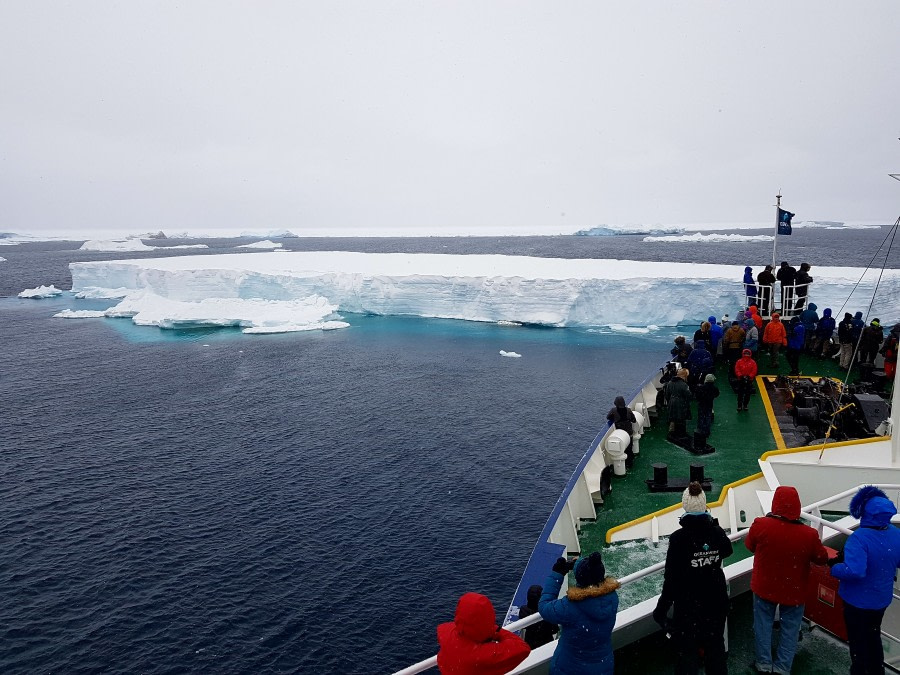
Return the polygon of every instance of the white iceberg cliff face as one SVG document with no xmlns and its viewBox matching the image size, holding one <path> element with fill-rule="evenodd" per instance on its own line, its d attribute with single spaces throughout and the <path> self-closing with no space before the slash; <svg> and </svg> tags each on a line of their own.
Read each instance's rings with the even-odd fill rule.
<svg viewBox="0 0 900 675">
<path fill-rule="evenodd" d="M 106 316 L 132 316 L 136 322 L 162 326 L 197 320 L 198 308 L 214 324 L 274 329 L 291 323 L 290 312 L 320 308 L 319 323 L 325 324 L 333 311 L 582 327 L 613 326 L 672 326 L 704 320 L 710 315 L 733 314 L 743 305 L 742 266 L 587 259 L 572 260 L 493 255 L 380 254 L 339 252 L 281 252 L 71 263 L 74 292 L 85 297 L 127 297 Z M 810 298 L 822 309 L 830 306 L 837 315 L 862 274 L 862 268 L 814 268 Z M 886 270 L 871 315 L 886 321 L 900 319 L 900 270 Z M 868 307 L 877 278 L 877 269 L 866 274 L 845 309 L 852 311 Z M 213 301 L 241 301 L 223 312 Z"/>
</svg>

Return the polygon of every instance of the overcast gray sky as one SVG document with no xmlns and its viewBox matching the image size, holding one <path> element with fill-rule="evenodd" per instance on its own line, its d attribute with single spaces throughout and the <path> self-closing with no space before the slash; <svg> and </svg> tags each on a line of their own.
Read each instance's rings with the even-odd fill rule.
<svg viewBox="0 0 900 675">
<path fill-rule="evenodd" d="M 696 2 L 367 1 L 271 2 L 83 2 L 0 0 L 0 230 L 112 228 L 138 231 L 210 228 L 391 228 L 558 228 L 563 232 L 602 224 L 767 221 L 778 188 L 797 219 L 892 221 L 898 216 L 900 185 L 885 175 L 900 170 L 900 4 L 897 0 Z"/>
</svg>

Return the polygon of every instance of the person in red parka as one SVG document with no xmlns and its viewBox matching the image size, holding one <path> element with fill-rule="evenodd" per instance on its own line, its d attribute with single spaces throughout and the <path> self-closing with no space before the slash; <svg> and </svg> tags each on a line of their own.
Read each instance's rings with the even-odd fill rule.
<svg viewBox="0 0 900 675">
<path fill-rule="evenodd" d="M 489 599 L 481 594 L 469 592 L 464 594 L 458 601 L 454 621 L 441 624 L 436 628 L 440 649 L 436 658 L 441 675 L 501 675 L 513 669 L 529 655 L 531 649 L 524 640 L 515 634 L 499 627 L 496 623 L 495 611 Z"/>
<path fill-rule="evenodd" d="M 738 400 L 737 411 L 748 410 L 749 399 L 753 389 L 754 379 L 757 375 L 758 369 L 756 362 L 752 357 L 752 351 L 749 349 L 743 349 L 743 355 L 735 364 L 734 371 L 737 381 L 736 389 Z"/>
<path fill-rule="evenodd" d="M 816 530 L 800 522 L 801 503 L 796 487 L 780 486 L 775 490 L 770 514 L 754 520 L 745 539 L 746 548 L 754 553 L 751 587 L 754 605 L 754 632 L 757 670 L 765 672 L 790 673 L 793 659 L 796 653 L 811 564 L 825 564 L 829 557 Z M 780 638 L 774 661 L 772 653 L 772 636 L 776 607 L 780 615 Z"/>
<path fill-rule="evenodd" d="M 781 347 L 787 345 L 787 339 L 786 330 L 780 318 L 780 314 L 776 312 L 772 314 L 771 321 L 767 324 L 763 333 L 762 343 L 769 347 L 770 361 L 772 367 L 778 367 L 778 355 Z"/>
</svg>

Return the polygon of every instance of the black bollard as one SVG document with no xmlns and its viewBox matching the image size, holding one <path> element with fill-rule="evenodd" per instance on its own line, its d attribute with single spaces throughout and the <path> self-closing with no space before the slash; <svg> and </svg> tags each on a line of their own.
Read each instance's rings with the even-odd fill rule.
<svg viewBox="0 0 900 675">
<path fill-rule="evenodd" d="M 690 482 L 698 482 L 702 484 L 705 480 L 704 475 L 704 464 L 690 464 Z"/>
</svg>

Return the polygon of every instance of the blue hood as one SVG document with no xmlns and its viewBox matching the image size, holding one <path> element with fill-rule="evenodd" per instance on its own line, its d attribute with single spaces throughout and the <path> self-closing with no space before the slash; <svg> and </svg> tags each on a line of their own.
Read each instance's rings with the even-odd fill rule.
<svg viewBox="0 0 900 675">
<path fill-rule="evenodd" d="M 708 320 L 711 325 L 715 325 L 717 323 L 716 318 L 715 316 L 710 316 L 709 315 Z"/>
<path fill-rule="evenodd" d="M 830 308 L 827 308 L 823 310 L 823 317 L 831 317 L 832 311 Z"/>
<path fill-rule="evenodd" d="M 813 311 L 817 310 L 817 305 L 814 303 L 809 303 L 808 308 L 809 309 Z"/>
<path fill-rule="evenodd" d="M 882 527 L 886 526 L 890 523 L 891 517 L 897 513 L 897 509 L 890 500 L 880 496 L 876 496 L 866 502 L 860 523 L 862 526 L 875 527 Z"/>
<path fill-rule="evenodd" d="M 862 313 L 861 311 L 857 311 L 854 316 L 855 319 L 862 319 Z"/>
</svg>

